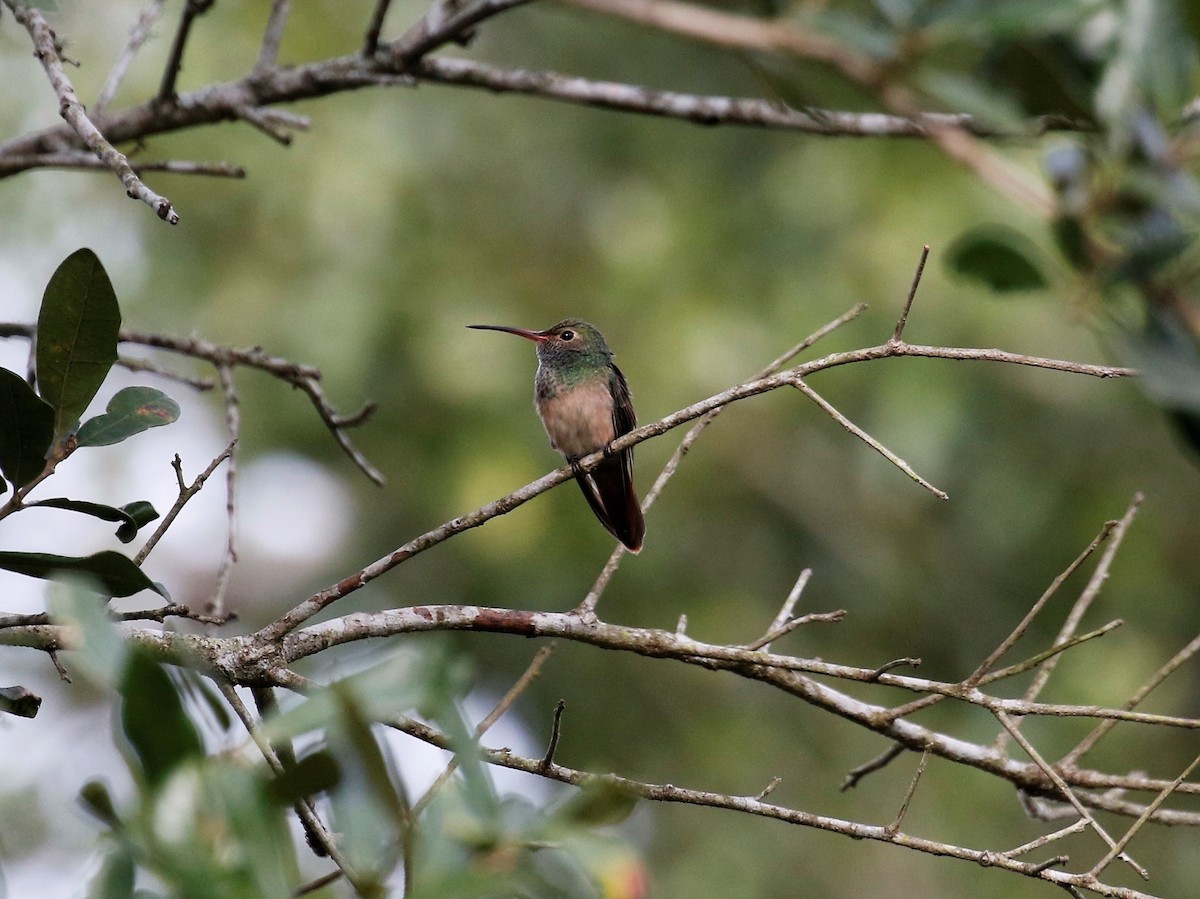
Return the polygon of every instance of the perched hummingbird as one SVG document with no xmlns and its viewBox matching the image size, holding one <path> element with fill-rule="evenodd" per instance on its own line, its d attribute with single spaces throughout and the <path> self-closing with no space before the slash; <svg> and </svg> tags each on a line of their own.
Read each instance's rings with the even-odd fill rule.
<svg viewBox="0 0 1200 899">
<path fill-rule="evenodd" d="M 633 452 L 630 447 L 608 457 L 587 474 L 576 466 L 579 459 L 598 450 L 606 450 L 612 441 L 635 428 L 636 420 L 629 389 L 622 373 L 612 361 L 613 354 L 599 330 L 580 319 L 566 319 L 543 331 L 492 325 L 469 325 L 472 329 L 493 330 L 515 334 L 535 342 L 538 360 L 535 382 L 535 405 L 553 448 L 562 453 L 575 471 L 576 479 L 594 514 L 610 533 L 635 554 L 641 550 L 646 527 L 632 480 Z"/>
</svg>

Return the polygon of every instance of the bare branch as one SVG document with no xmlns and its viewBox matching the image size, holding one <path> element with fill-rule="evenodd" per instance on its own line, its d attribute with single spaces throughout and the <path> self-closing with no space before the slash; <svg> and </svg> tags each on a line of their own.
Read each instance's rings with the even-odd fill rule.
<svg viewBox="0 0 1200 899">
<path fill-rule="evenodd" d="M 268 21 L 260 48 L 259 55 L 254 68 L 254 72 L 259 74 L 275 66 L 286 23 L 290 10 L 290 0 L 272 0 Z"/>
<path fill-rule="evenodd" d="M 115 96 L 134 58 L 141 47 L 149 37 L 154 25 L 162 14 L 165 0 L 153 0 L 139 16 L 128 36 L 126 43 L 113 66 L 92 108 L 94 116 L 102 114 Z"/>
<path fill-rule="evenodd" d="M 559 699 L 556 704 L 553 717 L 551 734 L 546 752 L 539 764 L 540 770 L 544 772 L 549 770 L 554 763 L 554 757 L 561 734 L 561 720 L 565 710 L 565 703 L 564 699 Z"/>
<path fill-rule="evenodd" d="M 612 774 L 592 774 L 555 763 L 542 771 L 542 760 L 523 757 L 509 751 L 484 748 L 483 757 L 490 764 L 539 775 L 572 785 L 603 784 L 628 795 L 652 801 L 677 803 L 729 810 L 860 839 L 876 840 L 941 857 L 954 858 L 1045 881 L 1063 887 L 1079 887 L 1113 899 L 1155 899 L 1147 893 L 1102 883 L 1089 873 L 1077 874 L 1055 870 L 1044 863 L 1030 864 L 987 850 L 976 850 L 914 836 L 901 831 L 889 831 L 886 826 L 864 824 L 767 803 L 756 797 L 729 795 L 665 784 L 646 783 Z M 391 726 L 419 739 L 444 749 L 451 749 L 449 738 L 429 726 L 411 719 L 404 718 L 386 722 Z"/>
<path fill-rule="evenodd" d="M 865 431 L 853 423 L 801 379 L 796 379 L 793 385 L 811 399 L 828 415 L 848 432 L 865 443 L 885 458 L 912 480 L 942 500 L 949 500 L 949 495 L 933 485 L 916 473 L 909 464 L 895 454 Z"/>
<path fill-rule="evenodd" d="M 33 40 L 36 56 L 40 60 L 58 99 L 60 114 L 86 147 L 108 166 L 121 180 L 128 196 L 142 201 L 154 209 L 158 217 L 171 224 L 178 224 L 179 217 L 168 199 L 150 190 L 141 180 L 131 166 L 126 156 L 118 151 L 93 123 L 86 113 L 64 68 L 55 34 L 39 11 L 11 0 L 2 0 L 12 11 L 17 21 L 25 27 Z"/>
<path fill-rule="evenodd" d="M 866 775 L 882 769 L 905 752 L 906 748 L 901 743 L 897 742 L 892 744 L 878 756 L 863 764 L 852 769 L 844 779 L 840 788 L 843 792 L 856 786 Z"/>
<path fill-rule="evenodd" d="M 238 537 L 235 512 L 237 489 L 237 462 L 236 447 L 240 439 L 241 431 L 240 404 L 232 378 L 232 371 L 229 365 L 223 363 L 216 365 L 222 389 L 226 414 L 226 425 L 229 438 L 226 473 L 226 544 L 213 592 L 206 605 L 207 613 L 219 617 L 225 613 L 225 599 L 234 566 L 238 557 Z"/>
<path fill-rule="evenodd" d="M 892 336 L 892 342 L 897 343 L 901 342 L 906 322 L 916 296 L 923 273 L 930 251 L 930 247 L 927 243 L 923 248 L 922 252 L 911 286 L 901 313 L 899 317 Z"/>
<path fill-rule="evenodd" d="M 917 769 L 904 797 L 896 818 L 884 829 L 889 832 L 894 833 L 898 832 L 906 815 L 912 798 L 919 782 L 924 772 L 931 752 L 927 749 L 922 754 Z"/>
<path fill-rule="evenodd" d="M 1000 711 L 995 713 L 998 720 L 1020 745 L 1035 763 L 1054 784 L 1062 795 L 1091 827 L 1114 851 L 1114 855 L 1124 861 L 1144 879 L 1149 879 L 1148 872 L 1130 856 L 1121 850 L 1107 832 L 1095 819 L 1057 771 L 1045 761 L 1006 713 Z"/>
<path fill-rule="evenodd" d="M 479 526 L 522 505 L 542 493 L 574 477 L 576 470 L 589 471 L 607 458 L 606 452 L 616 452 L 657 436 L 737 401 L 785 386 L 794 386 L 812 373 L 842 365 L 900 356 L 991 361 L 1090 375 L 1103 378 L 1133 375 L 1133 370 L 1108 366 L 1097 366 L 1023 355 L 995 349 L 953 348 L 887 343 L 874 347 L 830 355 L 767 377 L 743 383 L 669 415 L 657 422 L 636 428 L 611 443 L 607 449 L 590 454 L 466 515 L 455 518 L 417 537 L 378 560 L 308 598 L 259 633 L 259 640 L 276 640 L 331 604 L 420 553 L 443 542 L 456 534 Z M 579 608 L 583 614 L 593 613 L 598 594 L 594 587 Z"/>
<path fill-rule="evenodd" d="M 750 647 L 770 651 L 771 635 L 785 626 L 792 617 L 796 605 L 812 574 L 812 568 L 805 568 L 801 572 L 777 614 L 761 639 Z"/>
<path fill-rule="evenodd" d="M 133 561 L 140 565 L 154 548 L 188 501 L 201 490 L 206 481 L 221 463 L 232 457 L 236 441 L 232 441 L 213 460 L 205 470 L 199 474 L 190 486 L 185 486 L 182 473 L 182 462 L 179 456 L 175 456 L 172 464 L 175 470 L 179 487 L 179 495 L 172 507 L 166 514 L 158 527 L 135 556 Z"/>
<path fill-rule="evenodd" d="M 1200 651 L 1200 637 L 1198 635 L 1155 672 L 1121 708 L 1132 710 L 1154 689 L 1179 667 Z M 1105 735 L 1116 725 L 1117 721 L 1103 721 L 1064 757 L 1061 763 L 1064 767 L 1073 767 Z"/>
<path fill-rule="evenodd" d="M 194 19 L 207 12 L 214 4 L 215 0 L 186 0 L 156 99 L 159 104 L 170 104 L 176 101 L 175 83 L 182 65 L 182 58 Z"/>
<path fill-rule="evenodd" d="M 377 51 L 384 21 L 390 5 L 390 0 L 376 0 L 376 2 L 364 41 L 362 54 L 368 58 L 374 57 Z"/>
<path fill-rule="evenodd" d="M 55 168 L 110 171 L 111 166 L 102 159 L 81 150 L 5 157 L 0 158 L 0 179 L 8 174 L 36 168 Z M 205 163 L 182 160 L 134 160 L 129 160 L 129 165 L 135 173 L 157 171 L 175 174 L 222 177 L 241 179 L 246 177 L 245 169 L 227 162 Z"/>
</svg>

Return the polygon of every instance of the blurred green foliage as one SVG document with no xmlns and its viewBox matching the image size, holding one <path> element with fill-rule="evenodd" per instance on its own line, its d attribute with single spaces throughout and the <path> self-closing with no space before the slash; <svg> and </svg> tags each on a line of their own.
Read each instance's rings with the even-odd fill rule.
<svg viewBox="0 0 1200 899">
<path fill-rule="evenodd" d="M 1004 124 L 1054 112 L 1086 123 L 1079 134 L 1003 142 L 1004 156 L 1050 182 L 1057 204 L 1051 222 L 1027 212 L 922 141 L 849 140 L 687 124 L 439 87 L 361 91 L 302 105 L 314 126 L 285 151 L 246 126 L 225 125 L 153 139 L 153 156 L 236 161 L 250 171 L 247 183 L 153 175 L 184 219 L 170 230 L 102 175 L 33 173 L 0 185 L 14 232 L 0 235 L 5 262 L 39 259 L 38 285 L 82 242 L 108 261 L 126 316 L 139 327 L 250 346 L 321 367 L 329 393 L 347 409 L 370 397 L 381 410 L 354 438 L 390 479 L 381 491 L 354 472 L 303 400 L 265 378 L 241 377 L 245 455 L 297 449 L 342 474 L 359 511 L 354 543 L 309 585 L 316 590 L 435 525 L 509 492 L 557 465 L 531 409 L 532 352 L 462 329 L 475 320 L 536 327 L 577 315 L 604 329 L 646 422 L 726 387 L 860 300 L 873 308 L 815 351 L 881 343 L 890 333 L 924 242 L 938 259 L 964 235 L 1005 233 L 1002 249 L 1045 279 L 1043 290 L 995 295 L 994 264 L 929 267 L 905 335 L 915 343 L 984 346 L 1085 361 L 1136 362 L 1148 375 L 1139 385 L 982 364 L 901 359 L 837 369 L 812 380 L 829 400 L 952 496 L 935 501 L 796 395 L 777 393 L 731 407 L 695 447 L 649 517 L 645 552 L 625 562 L 600 606 L 603 618 L 671 629 L 681 613 L 698 639 L 748 642 L 763 632 L 802 567 L 815 569 L 801 610 L 848 609 L 845 623 L 790 635 L 779 649 L 866 666 L 919 655 L 930 678 L 963 678 L 1009 631 L 1050 581 L 1140 489 L 1147 496 L 1091 622 L 1125 617 L 1125 628 L 1064 658 L 1046 699 L 1118 705 L 1196 630 L 1200 481 L 1186 445 L 1198 443 L 1194 125 L 1197 23 L 1191 3 L 861 1 L 770 8 L 892 65 L 892 77 L 926 102 Z M 519 708 L 540 726 L 560 696 L 570 712 L 558 758 L 578 767 L 752 796 L 777 775 L 776 802 L 857 820 L 891 821 L 917 760 L 903 758 L 847 794 L 836 790 L 845 772 L 883 750 L 881 740 L 735 678 L 565 645 Z M 911 895 L 1037 896 L 1051 888 L 967 866 L 710 810 L 661 806 L 627 826 L 657 895 L 861 896 L 892 885 Z M 766 83 L 790 103 L 875 108 L 871 94 L 818 66 L 732 54 L 558 6 L 529 6 L 488 23 L 470 53 L 494 62 L 722 95 L 759 95 Z M 338 612 L 438 601 L 566 610 L 582 599 L 612 546 L 574 489 L 558 490 L 412 561 L 336 606 Z M 429 809 L 428 864 L 441 895 L 480 895 L 491 886 L 584 896 L 576 868 L 508 852 L 544 825 L 526 801 L 494 796 L 450 788 Z M 134 858 L 202 877 L 154 842 L 150 819 L 166 789 L 248 829 L 226 835 L 274 854 L 285 809 L 265 796 L 262 767 L 218 755 L 199 761 L 182 729 L 138 811 L 112 803 L 127 835 L 115 841 L 95 895 L 125 895 Z M 1007 786 L 933 762 L 914 800 L 905 829 L 970 846 L 1011 848 L 1047 829 L 1025 818 Z M 264 14 L 260 5 L 217 4 L 195 27 L 179 88 L 238 78 L 254 63 Z M 55 23 L 85 67 L 71 73 L 83 97 L 95 96 L 137 4 L 64 8 Z M 368 710 L 343 699 L 338 755 L 354 774 L 349 833 L 382 825 L 396 810 L 368 802 L 381 771 Z M 330 2 L 297 4 L 281 52 L 284 63 L 347 52 L 360 42 L 364 16 Z M 527 663 L 532 647 L 505 637 L 460 635 L 395 641 L 471 659 L 476 684 L 502 692 Z M 0 23 L 5 77 L 22 78 L 29 101 L 0 109 L 5 134 L 57 120 L 44 80 L 8 16 Z M 1163 895 L 1181 895 L 1197 881 L 1193 833 L 1155 828 L 1132 846 Z M 1120 730 L 1096 760 L 1171 778 L 1196 752 L 1188 738 Z M 210 868 L 214 889 L 274 891 L 289 860 Z M 242 589 L 236 576 L 231 601 L 248 628 L 270 619 L 307 593 Z M 117 102 L 141 102 L 155 87 L 169 32 L 163 24 Z M 997 730 L 980 712 L 942 706 L 920 719 L 983 741 Z M 1086 723 L 1028 722 L 1029 735 L 1052 756 L 1086 733 Z M 1148 701 L 1148 710 L 1194 715 L 1199 697 L 1190 676 Z M 637 479 L 643 492 L 675 444 L 673 434 L 638 447 Z M 1075 581 L 1016 651 L 1041 649 L 1056 633 Z M 195 817 L 178 843 L 196 864 L 218 853 Z M 1087 865 L 1100 848 L 1087 835 L 1064 841 L 1064 850 Z M 392 34 L 424 11 L 409 1 L 389 13 Z M 603 842 L 576 856 L 626 858 L 627 846 Z M 392 863 L 391 847 L 363 844 L 366 865 Z"/>
</svg>

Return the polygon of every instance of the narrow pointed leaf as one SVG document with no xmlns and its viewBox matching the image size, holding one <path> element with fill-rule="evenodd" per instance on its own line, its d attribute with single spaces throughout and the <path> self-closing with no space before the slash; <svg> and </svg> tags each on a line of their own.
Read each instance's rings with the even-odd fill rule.
<svg viewBox="0 0 1200 899">
<path fill-rule="evenodd" d="M 72 557 L 50 554 L 0 551 L 0 568 L 29 576 L 48 579 L 64 573 L 76 573 L 91 577 L 108 595 L 125 597 L 147 589 L 158 593 L 165 598 L 170 598 L 164 586 L 153 581 L 129 558 L 114 551 L 104 551 L 85 557 Z"/>
<path fill-rule="evenodd" d="M 135 647 L 129 654 L 121 689 L 122 698 L 121 715 L 122 730 L 137 756 L 147 780 L 152 785 L 160 785 L 176 766 L 187 759 L 204 755 L 204 745 L 198 729 L 187 713 L 181 697 L 164 668 L 152 659 L 145 650 Z"/>
<path fill-rule="evenodd" d="M 180 409 L 178 403 L 161 391 L 151 387 L 137 386 L 123 389 L 113 396 L 107 406 L 106 412 L 83 423 L 76 435 L 80 446 L 98 446 L 115 444 L 147 429 L 172 423 L 179 417 Z"/>
<path fill-rule="evenodd" d="M 38 321 L 36 361 L 40 395 L 55 409 L 54 431 L 59 437 L 67 432 L 85 410 L 116 360 L 118 335 L 121 319 L 116 296 L 108 276 L 95 253 L 86 247 L 70 255 L 53 274 L 45 291 Z"/>
<path fill-rule="evenodd" d="M 115 535 L 124 543 L 129 543 L 134 539 L 139 528 L 159 517 L 152 505 L 144 501 L 139 501 L 120 508 L 92 502 L 58 497 L 27 503 L 28 507 L 38 506 L 73 511 L 93 516 L 108 521 L 121 522 Z"/>
<path fill-rule="evenodd" d="M 0 470 L 17 488 L 26 485 L 44 469 L 46 455 L 54 439 L 54 411 L 51 406 L 38 397 L 23 378 L 5 369 L 0 369 Z"/>
</svg>

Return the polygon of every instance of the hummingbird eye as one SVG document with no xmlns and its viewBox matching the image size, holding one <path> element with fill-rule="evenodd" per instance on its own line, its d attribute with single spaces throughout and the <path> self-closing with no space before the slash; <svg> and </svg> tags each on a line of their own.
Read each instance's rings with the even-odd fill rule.
<svg viewBox="0 0 1200 899">
<path fill-rule="evenodd" d="M 575 331 L 568 329 L 560 332 L 559 338 L 565 342 L 568 342 L 575 338 Z"/>
</svg>

